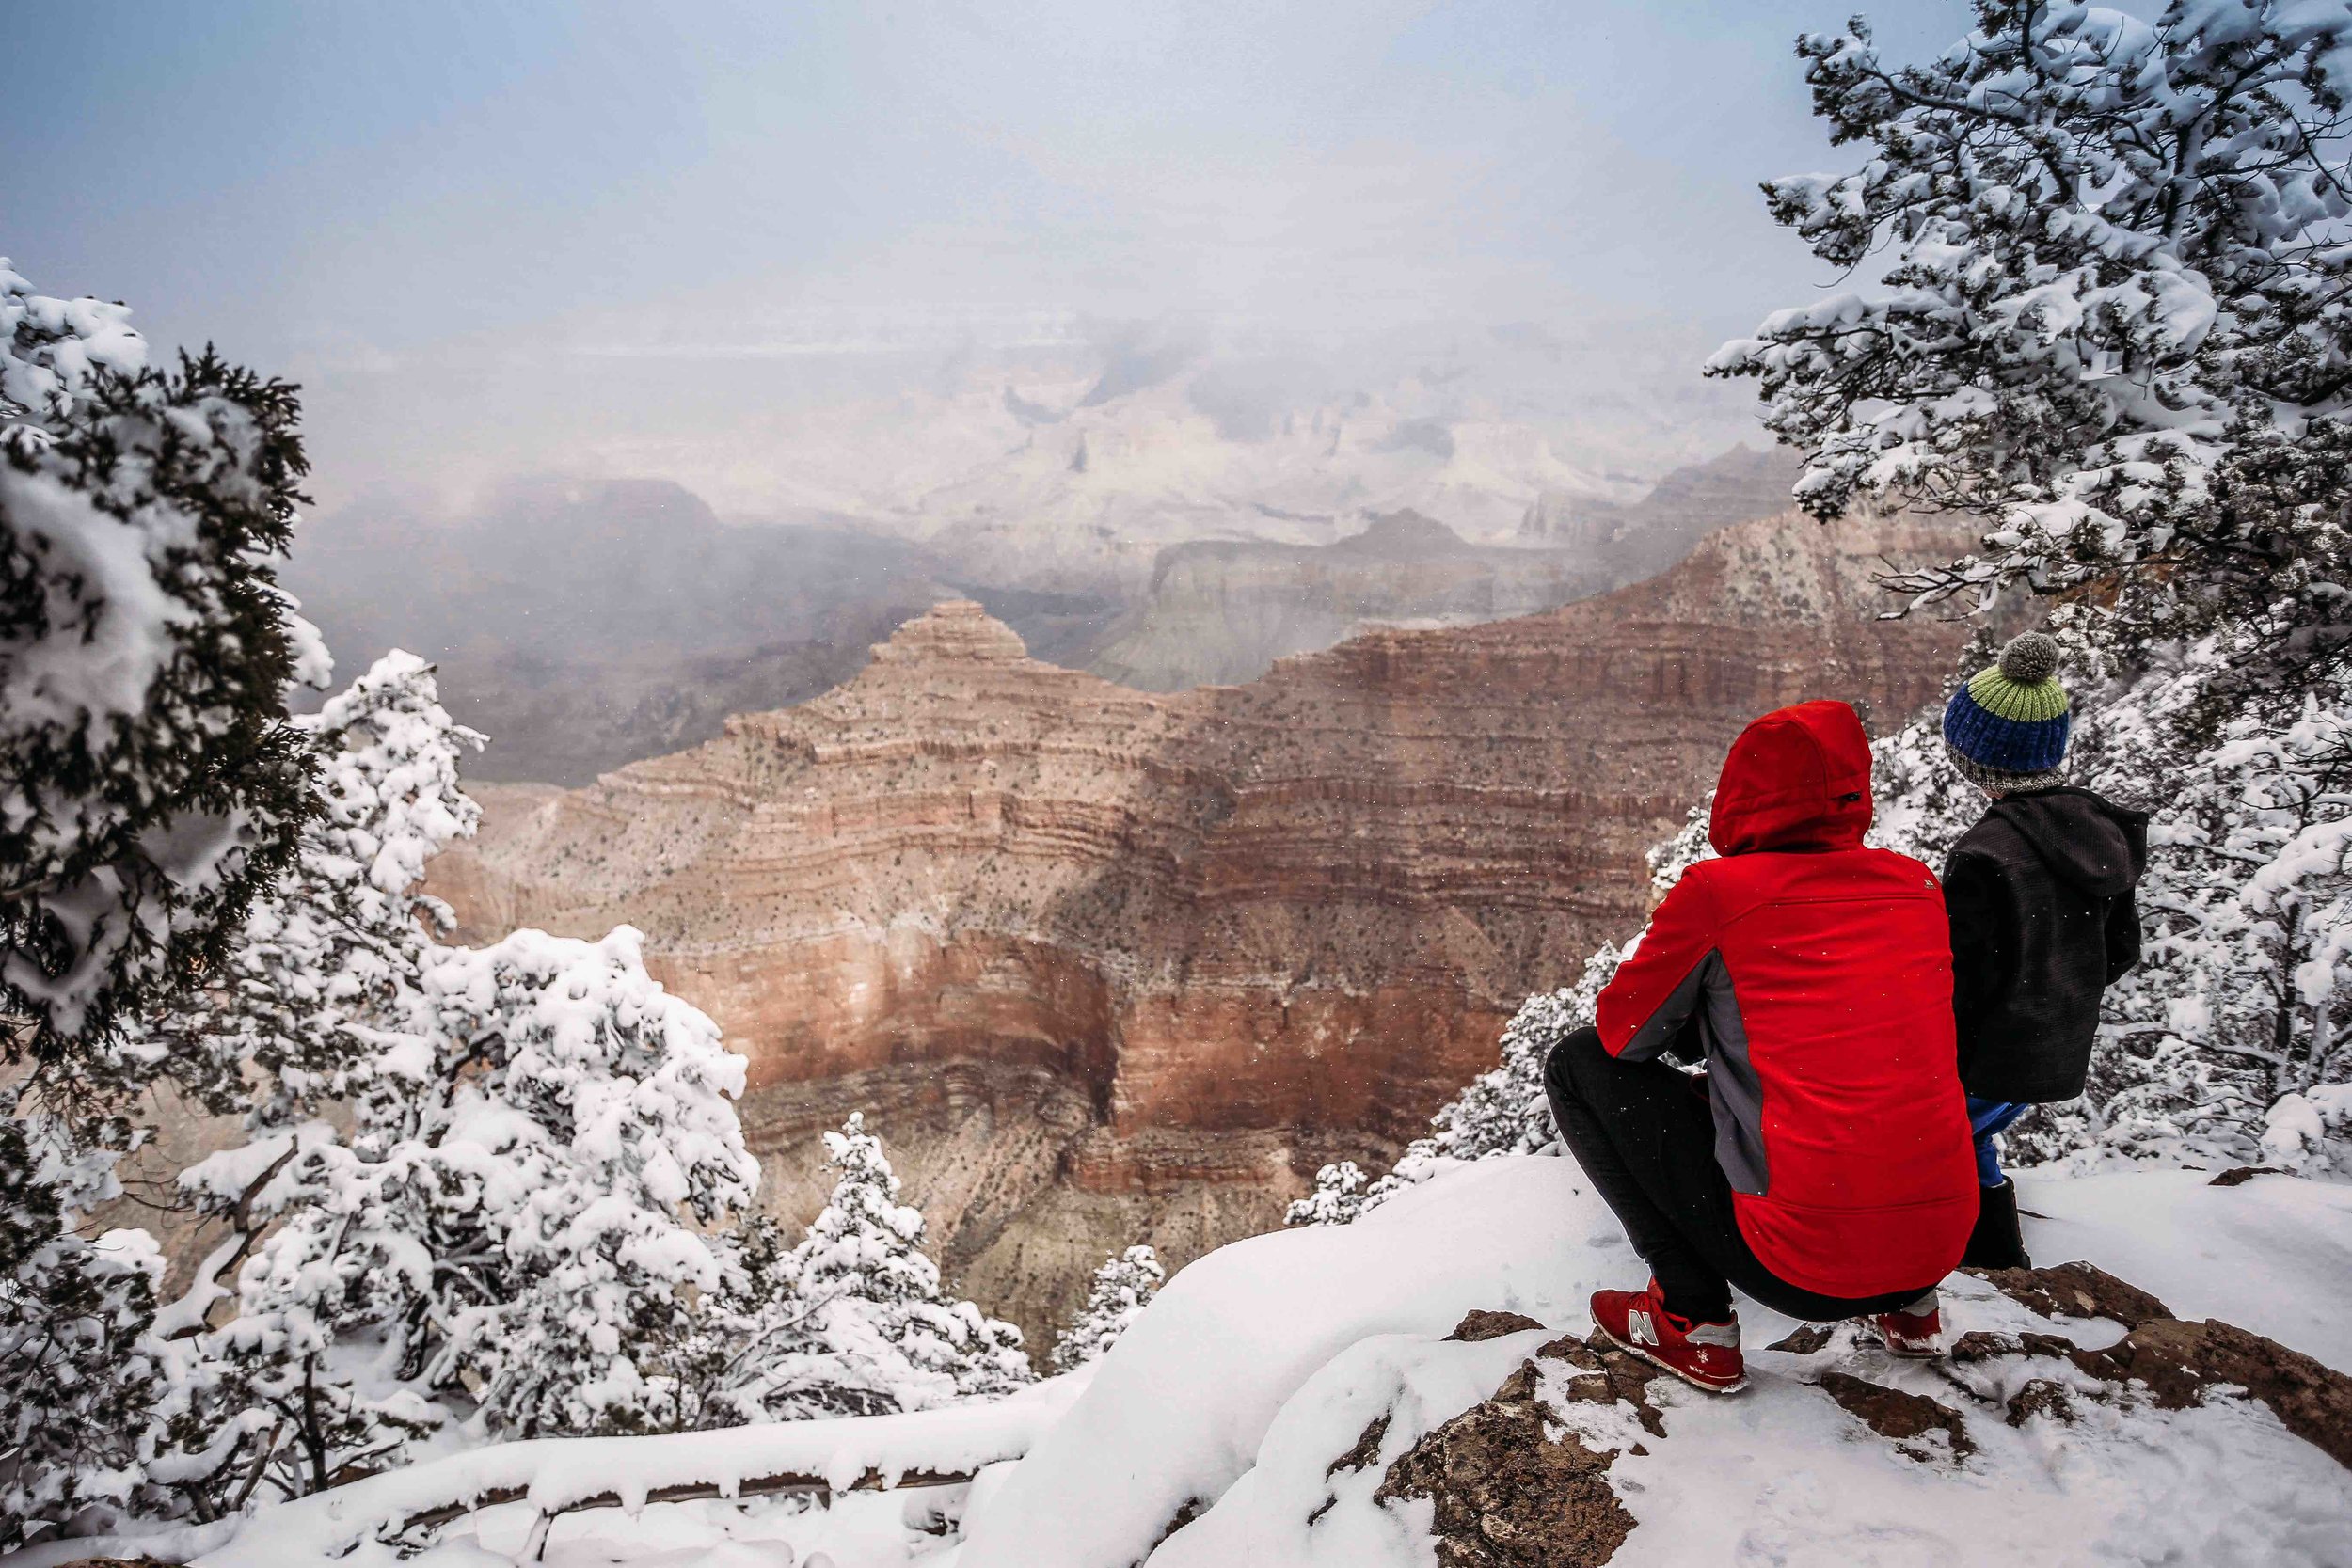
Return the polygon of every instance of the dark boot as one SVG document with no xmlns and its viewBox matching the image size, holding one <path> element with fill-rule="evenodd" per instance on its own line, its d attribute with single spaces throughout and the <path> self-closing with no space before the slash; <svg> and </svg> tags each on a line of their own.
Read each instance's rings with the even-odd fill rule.
<svg viewBox="0 0 2352 1568">
<path fill-rule="evenodd" d="M 2005 1179 L 1998 1186 L 1979 1188 L 1980 1209 L 1962 1260 L 1963 1266 L 1986 1269 L 2027 1268 L 2032 1265 L 2024 1248 L 2014 1182 Z"/>
</svg>

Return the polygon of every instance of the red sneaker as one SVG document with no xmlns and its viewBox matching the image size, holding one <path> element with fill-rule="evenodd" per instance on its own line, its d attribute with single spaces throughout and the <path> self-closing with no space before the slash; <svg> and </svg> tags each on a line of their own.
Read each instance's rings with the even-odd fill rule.
<svg viewBox="0 0 2352 1568">
<path fill-rule="evenodd" d="M 1641 1292 L 1604 1291 L 1594 1293 L 1590 1305 L 1597 1330 L 1613 1344 L 1710 1393 L 1734 1393 L 1746 1386 L 1737 1317 L 1719 1323 L 1697 1323 L 1666 1311 L 1654 1280 Z"/>
<path fill-rule="evenodd" d="M 1888 1352 L 1898 1357 L 1931 1359 L 1942 1353 L 1941 1337 L 1940 1298 L 1932 1289 L 1899 1310 L 1876 1315 L 1874 1322 Z"/>
</svg>

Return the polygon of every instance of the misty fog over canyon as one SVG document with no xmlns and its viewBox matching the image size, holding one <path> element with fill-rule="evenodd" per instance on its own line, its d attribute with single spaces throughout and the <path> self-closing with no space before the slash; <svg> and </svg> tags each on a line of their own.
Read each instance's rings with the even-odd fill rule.
<svg viewBox="0 0 2352 1568">
<path fill-rule="evenodd" d="M 493 737 L 476 777 L 580 784 L 612 767 L 711 737 L 727 713 L 787 706 L 842 681 L 895 626 L 940 598 L 972 596 L 1019 632 L 1034 657 L 1154 690 L 1253 678 L 1281 656 L 1321 650 L 1366 627 L 1465 625 L 1552 608 L 1661 570 L 1710 529 L 1782 508 L 1794 464 L 1730 443 L 1667 466 L 1713 427 L 1712 399 L 1668 392 L 1605 357 L 1527 327 L 1472 335 L 1473 354 L 1440 339 L 1370 392 L 1342 378 L 1361 364 L 1205 356 L 1187 341 L 1131 334 L 1108 349 L 995 357 L 983 366 L 897 350 L 854 356 L 855 395 L 739 437 L 763 508 L 723 516 L 691 485 L 658 479 L 506 479 L 456 502 L 419 488 L 375 491 L 312 520 L 285 577 L 344 665 L 397 644 L 437 661 L 453 712 Z M 686 453 L 663 454 L 725 496 L 753 493 Z"/>
</svg>

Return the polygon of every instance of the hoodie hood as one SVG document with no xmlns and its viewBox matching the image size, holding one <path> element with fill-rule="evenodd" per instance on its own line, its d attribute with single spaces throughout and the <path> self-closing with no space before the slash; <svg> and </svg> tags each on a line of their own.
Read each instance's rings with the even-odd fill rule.
<svg viewBox="0 0 2352 1568">
<path fill-rule="evenodd" d="M 1872 820 L 1870 745 L 1857 714 L 1846 703 L 1823 700 L 1780 708 L 1751 722 L 1732 745 L 1721 774 L 1709 822 L 1709 842 L 1724 856 L 1769 850 L 1824 850 L 1858 847 Z"/>
<path fill-rule="evenodd" d="M 1989 810 L 2018 831 L 2056 876 L 2092 896 L 2113 898 L 2134 887 L 2145 867 L 2147 814 L 2115 805 L 2092 791 L 2071 786 L 2010 796 L 1994 801 Z"/>
</svg>

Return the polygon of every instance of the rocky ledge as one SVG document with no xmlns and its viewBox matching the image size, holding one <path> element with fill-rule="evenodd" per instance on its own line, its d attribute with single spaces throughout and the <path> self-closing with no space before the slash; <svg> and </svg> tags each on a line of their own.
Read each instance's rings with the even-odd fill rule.
<svg viewBox="0 0 2352 1568">
<path fill-rule="evenodd" d="M 1761 1355 L 1760 1374 L 1792 1386 L 1768 1414 L 1694 1393 L 1601 1338 L 1561 1337 L 1542 1345 L 1487 1399 L 1416 1437 L 1385 1413 L 1325 1473 L 1333 1485 L 1313 1515 L 1317 1525 L 1343 1507 L 1400 1511 L 1423 1502 L 1439 1568 L 1599 1568 L 1660 1510 L 1641 1505 L 1664 1481 L 1704 1502 L 1711 1480 L 1726 1513 L 1763 1473 L 1769 1500 L 1772 1457 L 1792 1474 L 1818 1435 L 1872 1446 L 1921 1470 L 1999 1486 L 2010 1505 L 2028 1506 L 2053 1465 L 2077 1485 L 2103 1458 L 2132 1465 L 2198 1438 L 2166 1418 L 2174 1412 L 2209 1412 L 2240 1453 L 2291 1467 L 2303 1445 L 2352 1470 L 2352 1378 L 2263 1336 L 2217 1321 L 2178 1321 L 2153 1297 L 2085 1263 L 1981 1275 L 2006 1301 L 2013 1327 L 1965 1332 L 1942 1361 L 1893 1362 L 1851 1326 L 1799 1331 Z M 1913 1520 L 1913 1555 L 1848 1557 L 1829 1551 L 1839 1513 L 1856 1549 L 1903 1541 L 1867 1482 L 1813 1513 L 1807 1560 L 1931 1561 L 1925 1518 Z M 2218 1540 L 2230 1536 L 2230 1514 L 2261 1500 L 2215 1495 L 2219 1486 L 2173 1500 Z M 1473 1340 L 1543 1327 L 1515 1313 L 1473 1312 L 1454 1338 Z M 1712 1478 L 1705 1467 L 1721 1464 L 1725 1424 L 1749 1429 L 1736 1440 L 1765 1464 Z M 2152 1522 L 2145 1560 L 2174 1560 L 2157 1542 L 2179 1539 L 2178 1521 Z M 1739 1561 L 1791 1561 L 1756 1539 Z M 1379 1475 L 1376 1486 L 1336 1484 L 1365 1471 Z M 1618 1474 L 1619 1460 L 1650 1461 Z M 2003 1507 L 1988 1493 L 1976 1506 Z"/>
</svg>

